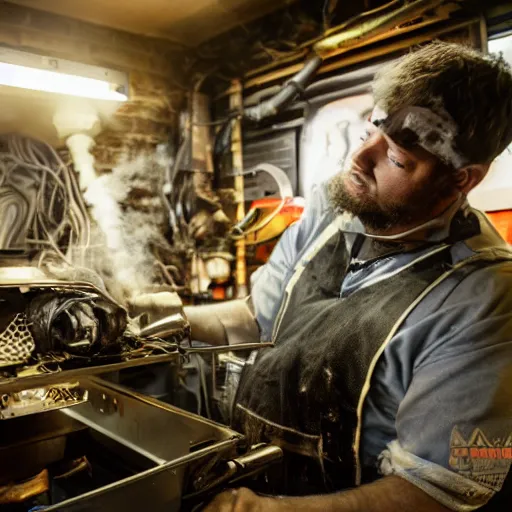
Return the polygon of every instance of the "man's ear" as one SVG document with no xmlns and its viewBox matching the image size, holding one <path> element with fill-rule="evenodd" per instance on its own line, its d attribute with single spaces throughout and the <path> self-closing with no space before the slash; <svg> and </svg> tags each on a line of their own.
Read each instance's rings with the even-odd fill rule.
<svg viewBox="0 0 512 512">
<path fill-rule="evenodd" d="M 457 188 L 466 195 L 483 180 L 489 169 L 490 164 L 472 164 L 457 170 L 455 176 L 456 181 L 455 182 Z"/>
</svg>

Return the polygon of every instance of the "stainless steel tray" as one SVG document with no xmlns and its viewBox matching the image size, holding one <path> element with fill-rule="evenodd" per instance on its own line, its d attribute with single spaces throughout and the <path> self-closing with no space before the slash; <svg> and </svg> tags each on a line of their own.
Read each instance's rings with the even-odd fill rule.
<svg viewBox="0 0 512 512">
<path fill-rule="evenodd" d="M 63 453 L 66 432 L 72 432 L 78 435 L 85 431 L 104 447 L 104 451 L 135 462 L 133 468 L 139 468 L 133 474 L 47 508 L 48 512 L 59 511 L 72 512 L 121 510 L 125 512 L 146 510 L 171 512 L 180 510 L 183 491 L 199 496 L 243 475 L 262 470 L 281 457 L 280 448 L 264 446 L 252 450 L 244 446 L 244 437 L 226 427 L 118 386 L 93 377 L 80 380 L 80 385 L 88 391 L 89 401 L 71 408 L 53 411 L 32 417 L 32 421 L 40 422 L 42 417 L 56 420 L 58 424 L 67 423 L 71 426 L 58 430 L 56 452 L 45 453 L 46 460 L 53 460 Z M 18 466 L 23 466 L 23 457 L 30 457 L 33 452 L 16 448 L 4 440 L 5 445 L 0 448 L 0 458 L 17 457 Z M 19 418 L 0 424 L 0 439 L 3 428 L 13 430 Z M 38 446 L 46 446 L 51 437 L 47 434 L 37 436 Z"/>
</svg>

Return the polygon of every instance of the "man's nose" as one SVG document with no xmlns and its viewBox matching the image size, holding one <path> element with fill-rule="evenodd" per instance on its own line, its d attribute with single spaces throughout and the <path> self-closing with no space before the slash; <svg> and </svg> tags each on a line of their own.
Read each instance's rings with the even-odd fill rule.
<svg viewBox="0 0 512 512">
<path fill-rule="evenodd" d="M 383 149 L 383 144 L 385 144 L 385 138 L 378 132 L 374 132 L 360 144 L 353 154 L 352 159 L 353 163 L 363 172 L 367 173 L 371 173 L 376 164 L 379 155 Z"/>
</svg>

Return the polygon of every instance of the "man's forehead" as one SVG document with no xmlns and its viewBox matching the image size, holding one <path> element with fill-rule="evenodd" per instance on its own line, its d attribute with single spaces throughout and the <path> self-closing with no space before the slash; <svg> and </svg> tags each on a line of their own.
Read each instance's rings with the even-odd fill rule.
<svg viewBox="0 0 512 512">
<path fill-rule="evenodd" d="M 419 147 L 438 158 L 445 163 L 455 168 L 462 168 L 469 162 L 457 148 L 456 141 L 458 129 L 456 124 L 447 112 L 438 113 L 426 108 L 414 106 L 405 107 L 389 115 L 378 105 L 374 107 L 370 118 L 370 122 L 389 137 L 398 145 L 409 151 L 415 147 Z"/>
<path fill-rule="evenodd" d="M 407 133 L 407 130 L 394 134 L 391 136 L 370 121 L 370 117 L 365 123 L 365 130 L 371 133 L 378 132 L 385 138 L 387 142 L 393 149 L 397 149 L 401 152 L 412 158 L 424 160 L 438 159 L 433 154 L 427 151 L 417 144 L 417 137 L 413 134 Z"/>
</svg>

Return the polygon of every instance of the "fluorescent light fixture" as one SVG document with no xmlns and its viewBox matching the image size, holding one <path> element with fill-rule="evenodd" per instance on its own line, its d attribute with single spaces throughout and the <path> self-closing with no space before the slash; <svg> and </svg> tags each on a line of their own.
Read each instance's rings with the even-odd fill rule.
<svg viewBox="0 0 512 512">
<path fill-rule="evenodd" d="M 111 84 L 105 81 L 95 79 L 26 67 L 17 65 L 2 63 L 0 61 L 0 85 L 4 85 L 8 86 L 21 88 L 97 99 L 123 101 L 127 101 L 127 96 L 114 90 Z"/>
<path fill-rule="evenodd" d="M 0 85 L 47 92 L 88 98 L 105 100 L 124 101 L 128 99 L 125 93 L 127 89 L 128 77 L 126 73 L 99 67 L 7 49 L 0 49 Z"/>
</svg>

